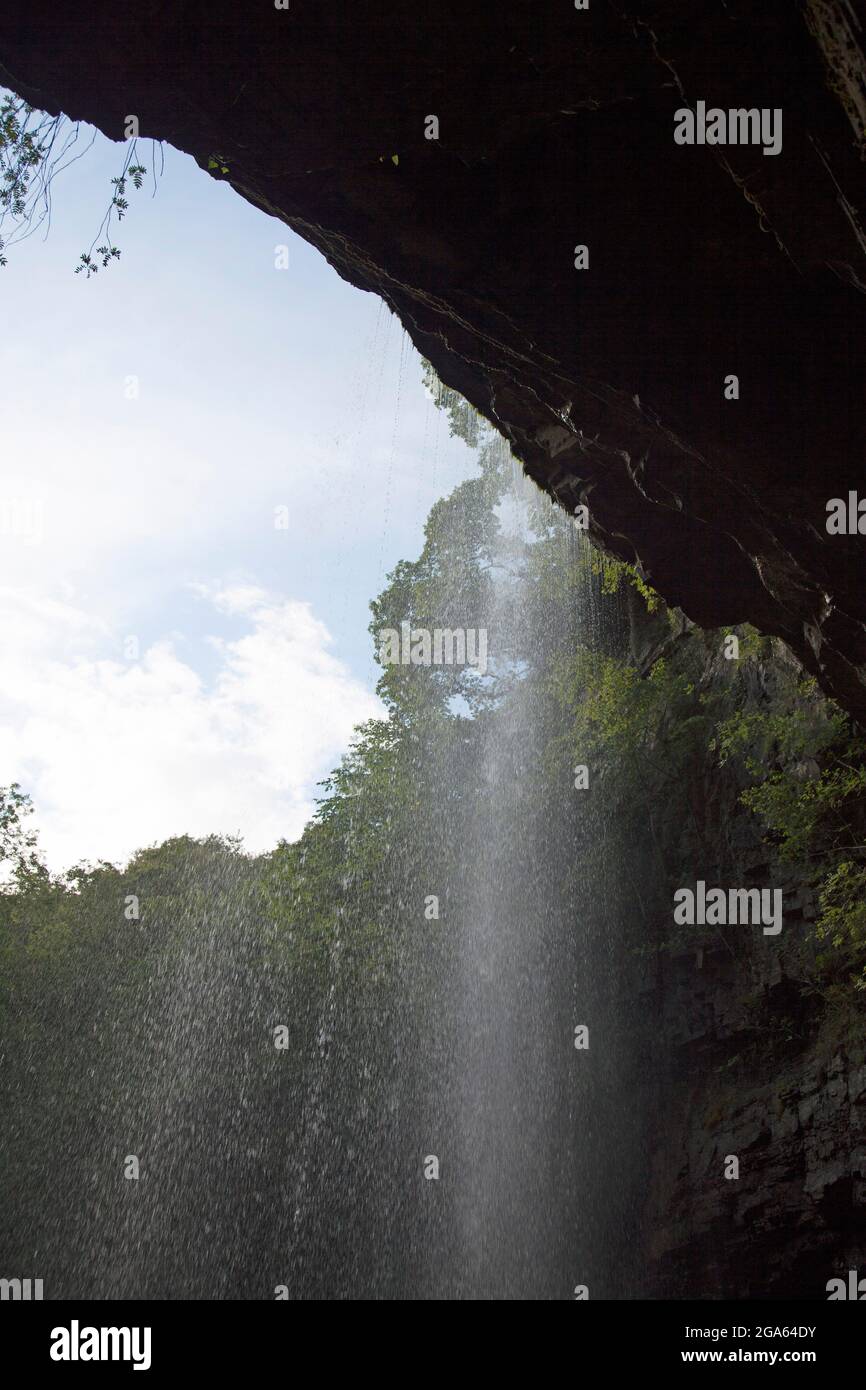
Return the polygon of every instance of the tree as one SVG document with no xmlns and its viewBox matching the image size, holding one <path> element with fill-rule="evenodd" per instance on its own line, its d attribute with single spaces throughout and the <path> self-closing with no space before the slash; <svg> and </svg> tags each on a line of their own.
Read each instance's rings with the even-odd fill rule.
<svg viewBox="0 0 866 1390">
<path fill-rule="evenodd" d="M 35 883 L 44 884 L 48 876 L 41 854 L 37 847 L 38 833 L 25 823 L 33 811 L 30 797 L 22 791 L 18 782 L 0 789 L 0 872 L 5 872 L 5 880 L 0 880 L 0 893 L 22 892 Z"/>
</svg>

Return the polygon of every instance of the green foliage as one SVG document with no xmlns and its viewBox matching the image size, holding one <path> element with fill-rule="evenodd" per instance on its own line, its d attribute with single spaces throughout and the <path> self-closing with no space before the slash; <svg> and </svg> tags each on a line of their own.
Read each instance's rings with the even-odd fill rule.
<svg viewBox="0 0 866 1390">
<path fill-rule="evenodd" d="M 19 218 L 24 212 L 32 173 L 41 164 L 47 144 L 38 133 L 27 128 L 34 108 L 7 95 L 0 105 L 0 160 L 2 160 L 3 176 L 0 188 L 0 208 Z"/>
<path fill-rule="evenodd" d="M 821 966 L 833 968 L 851 982 L 858 991 L 866 990 L 866 867 L 843 858 L 824 878 L 819 897 L 821 913 L 816 926 L 816 936 L 819 941 L 829 943 L 834 951 L 834 957 L 821 956 Z"/>
<path fill-rule="evenodd" d="M 0 184 L 0 227 L 8 215 L 16 222 L 26 216 L 33 178 L 43 162 L 50 144 L 54 122 L 39 121 L 33 129 L 30 124 L 34 111 L 30 105 L 8 94 L 0 105 L 0 169 L 2 173 Z M 8 263 L 3 251 L 5 241 L 0 237 L 0 267 Z"/>
<path fill-rule="evenodd" d="M 424 384 L 431 393 L 437 407 L 445 413 L 449 419 L 450 435 L 461 438 L 470 448 L 477 448 L 485 436 L 489 437 L 492 432 L 487 422 L 460 394 L 442 383 L 429 362 L 423 360 L 422 367 Z"/>
<path fill-rule="evenodd" d="M 479 451 L 480 477 L 461 484 L 450 496 L 435 503 L 425 526 L 423 551 L 417 561 L 401 561 L 390 576 L 387 588 L 370 605 L 372 617 L 369 631 L 379 654 L 384 631 L 399 631 L 403 622 L 428 631 L 486 627 L 495 599 L 494 572 L 502 567 L 498 549 L 493 553 L 502 527 L 496 511 L 507 485 L 503 455 L 497 441 L 488 438 Z M 486 682 L 468 665 L 418 666 L 386 663 L 377 690 L 395 719 L 405 721 L 445 717 L 454 698 L 461 698 L 474 713 L 498 697 L 494 680 Z"/>
<path fill-rule="evenodd" d="M 114 246 L 102 245 L 96 248 L 96 252 L 101 261 L 101 265 L 104 270 L 111 260 L 120 258 L 120 250 Z M 92 274 L 96 274 L 99 268 L 90 253 L 82 253 L 79 264 L 75 269 L 76 274 L 85 271 L 88 280 Z"/>
<path fill-rule="evenodd" d="M 0 868 L 9 876 L 5 882 L 0 882 L 0 892 L 25 892 L 45 880 L 47 872 L 37 846 L 37 833 L 25 823 L 33 810 L 29 796 L 23 792 L 17 782 L 6 788 L 0 788 Z"/>
<path fill-rule="evenodd" d="M 866 802 L 866 737 L 853 727 L 841 710 L 819 696 L 814 680 L 804 680 L 781 694 L 780 698 L 766 709 L 736 710 L 718 727 L 716 742 L 721 765 L 739 760 L 753 780 L 742 794 L 743 803 L 765 821 L 783 861 L 801 862 L 842 849 L 862 849 L 854 842 L 861 836 Z"/>
<path fill-rule="evenodd" d="M 555 678 L 557 698 L 572 718 L 570 739 L 573 755 L 581 763 L 593 762 L 605 772 L 609 793 L 617 805 L 627 804 L 631 814 L 643 814 L 646 807 L 664 795 L 680 796 L 685 787 L 685 769 L 695 756 L 704 752 L 712 717 L 696 686 L 695 653 L 684 649 L 675 659 L 660 656 L 644 678 L 627 658 L 578 646 L 573 654 L 560 659 Z"/>
<path fill-rule="evenodd" d="M 820 910 L 814 936 L 823 945 L 817 960 L 820 975 L 830 979 L 846 978 L 862 990 L 866 985 L 866 736 L 835 706 L 821 697 L 813 679 L 783 685 L 778 697 L 768 708 L 736 711 L 719 725 L 717 744 L 721 763 L 739 762 L 751 780 L 742 793 L 742 803 L 766 825 L 769 841 L 782 862 L 796 865 L 802 878 L 816 886 Z"/>
<path fill-rule="evenodd" d="M 716 742 L 722 766 L 733 758 L 740 758 L 752 773 L 759 773 L 772 755 L 784 762 L 793 762 L 822 755 L 836 745 L 843 745 L 850 734 L 848 721 L 840 710 L 820 697 L 815 680 L 806 677 L 796 683 L 783 685 L 779 699 L 766 708 L 751 709 L 737 708 L 719 727 Z M 741 656 L 749 654 L 741 643 Z"/>
<path fill-rule="evenodd" d="M 70 1131 L 97 1106 L 106 1131 L 127 1135 L 141 1122 L 135 1105 L 165 1068 L 166 1033 L 182 1038 L 181 1119 L 193 1128 L 270 1104 L 279 1162 L 297 1153 L 306 1183 L 321 1125 L 330 1167 L 328 1196 L 354 1190 L 356 1146 L 369 1128 L 370 1076 L 389 1078 L 381 1092 L 396 1098 L 381 1131 L 392 1153 L 397 1124 L 413 1137 L 430 1131 L 417 1094 L 437 1094 L 447 1067 L 453 993 L 466 988 L 455 943 L 484 921 L 512 912 L 538 947 L 538 961 L 559 960 L 563 939 L 588 955 L 594 922 L 600 924 L 610 964 L 622 938 L 652 954 L 669 947 L 670 884 L 726 853 L 729 829 L 707 792 L 753 816 L 767 827 L 768 855 L 814 881 L 819 897 L 814 988 L 855 998 L 866 985 L 866 740 L 810 683 L 787 676 L 757 633 L 740 628 L 740 661 L 721 658 L 723 635 L 666 623 L 663 603 L 634 568 L 593 552 L 566 515 L 525 489 L 495 435 L 457 396 L 436 390 L 453 429 L 477 450 L 478 473 L 432 507 L 418 559 L 400 561 L 371 605 L 370 633 L 377 648 L 383 628 L 490 628 L 489 670 L 484 677 L 466 667 L 385 666 L 378 686 L 388 717 L 367 722 L 322 787 L 315 814 L 299 839 L 254 858 L 232 837 L 177 837 L 138 852 L 124 868 L 100 862 L 49 875 L 29 825 L 30 801 L 17 784 L 0 793 L 0 1021 L 4 1042 L 0 1097 L 12 1118 L 5 1128 L 24 1173 L 32 1157 L 22 1096 L 36 1115 L 50 1111 Z M 200 1009 L 208 1008 L 207 1027 L 246 1061 L 238 1092 L 214 1055 L 205 1074 L 187 1072 Z M 278 1067 L 266 1033 L 271 1020 L 289 1026 L 292 1050 Z M 481 843 L 492 797 L 498 798 L 498 843 Z M 575 762 L 591 767 L 590 788 L 577 793 L 572 780 Z M 430 893 L 440 896 L 441 923 L 421 919 Z M 124 919 L 129 894 L 141 901 L 141 921 Z M 778 1019 L 778 1034 L 795 1042 L 798 1025 Z M 425 1092 L 406 1059 L 435 1078 Z M 57 1049 L 38 1048 L 39 1039 L 54 1029 Z"/>
<path fill-rule="evenodd" d="M 593 572 L 601 577 L 603 594 L 610 596 L 619 593 L 624 582 L 630 584 L 644 599 L 648 612 L 655 613 L 663 604 L 661 597 L 646 582 L 636 567 L 598 551 L 592 551 Z"/>
<path fill-rule="evenodd" d="M 635 669 L 623 660 L 584 648 L 564 660 L 560 679 L 563 700 L 573 711 L 575 752 L 595 757 L 606 751 L 621 760 L 633 760 L 646 748 L 651 736 L 651 715 L 656 706 L 657 687 L 641 679 Z"/>
<path fill-rule="evenodd" d="M 100 232 L 108 229 L 113 215 L 118 221 L 122 220 L 129 206 L 126 196 L 127 180 L 131 180 L 134 189 L 141 190 L 143 183 L 143 176 L 148 172 L 144 165 L 131 162 L 135 154 L 136 142 L 132 140 L 121 175 L 112 179 L 113 195 L 106 215 L 100 228 Z M 96 253 L 100 260 L 100 265 L 104 269 L 114 260 L 119 260 L 121 251 L 110 242 L 96 247 Z M 93 258 L 93 244 L 88 252 L 81 255 L 75 273 L 85 272 L 86 279 L 97 273 L 100 267 Z"/>
<path fill-rule="evenodd" d="M 14 225 L 11 234 L 0 236 L 0 268 L 7 265 L 6 247 L 30 235 L 50 218 L 51 190 L 53 179 L 79 156 L 67 157 L 80 136 L 80 123 L 71 123 L 62 115 L 51 118 L 10 93 L 0 102 L 0 230 L 8 219 Z M 122 220 L 128 209 L 127 182 L 140 191 L 147 168 L 136 160 L 136 142 L 129 142 L 121 174 L 112 179 L 112 197 L 95 238 L 88 251 L 80 255 L 75 274 L 84 272 L 86 280 L 120 258 L 120 250 L 108 239 L 96 246 L 103 233 L 108 231 L 112 218 Z"/>
<path fill-rule="evenodd" d="M 813 854 L 833 851 L 841 839 L 858 836 L 860 829 L 852 823 L 855 818 L 859 821 L 866 794 L 866 768 L 825 768 L 813 777 L 789 766 L 772 773 L 743 793 L 742 802 L 763 819 L 776 839 L 781 860 L 798 863 Z M 866 845 L 850 845 L 850 849 L 866 850 Z M 750 759 L 751 770 L 758 769 Z"/>
<path fill-rule="evenodd" d="M 739 661 L 744 662 L 762 657 L 770 659 L 772 655 L 772 639 L 764 636 L 748 624 L 743 624 L 739 630 Z"/>
</svg>

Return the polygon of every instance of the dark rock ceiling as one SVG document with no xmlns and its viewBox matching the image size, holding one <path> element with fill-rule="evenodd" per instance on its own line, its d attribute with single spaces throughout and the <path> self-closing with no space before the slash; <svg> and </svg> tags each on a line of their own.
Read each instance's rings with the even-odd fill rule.
<svg viewBox="0 0 866 1390">
<path fill-rule="evenodd" d="M 864 171 L 866 0 L 594 0 L 581 12 L 568 0 L 353 4 L 292 0 L 288 10 L 236 0 L 95 0 L 82 8 L 37 1 L 5 8 L 0 21 L 0 79 L 41 109 L 89 121 L 121 140 L 127 114 L 137 114 L 143 136 L 166 140 L 200 160 L 217 154 L 233 187 L 318 247 L 345 279 L 386 299 L 440 375 L 499 425 L 536 480 L 569 508 L 585 501 L 596 541 L 642 568 L 664 596 L 706 627 L 747 621 L 785 639 L 828 691 L 866 723 L 866 536 L 829 536 L 825 526 L 827 501 L 856 489 L 866 498 L 863 319 L 866 306 Z M 783 148 L 775 157 L 752 146 L 679 146 L 673 140 L 675 110 L 703 99 L 708 106 L 782 108 Z M 575 245 L 589 246 L 589 270 L 574 269 Z M 724 377 L 739 377 L 740 399 L 724 399 Z M 438 116 L 439 140 L 425 139 L 425 117 Z"/>
</svg>

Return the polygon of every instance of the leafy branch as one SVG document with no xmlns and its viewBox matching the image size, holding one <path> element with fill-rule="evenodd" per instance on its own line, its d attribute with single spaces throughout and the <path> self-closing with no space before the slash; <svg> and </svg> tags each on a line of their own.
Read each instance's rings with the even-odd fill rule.
<svg viewBox="0 0 866 1390">
<path fill-rule="evenodd" d="M 53 183 L 57 175 L 86 154 L 95 142 L 97 133 L 94 129 L 84 145 L 77 149 L 82 133 L 81 123 L 71 122 L 63 115 L 53 117 L 41 112 L 13 94 L 7 92 L 0 101 L 0 269 L 8 264 L 7 249 L 26 239 L 44 226 L 46 238 L 51 226 Z M 85 272 L 87 278 L 120 257 L 120 252 L 108 235 L 113 218 L 120 221 L 129 209 L 128 189 L 141 190 L 148 168 L 137 160 L 137 141 L 131 140 L 128 145 L 121 174 L 112 179 L 112 198 L 89 250 L 81 255 L 75 273 Z"/>
<path fill-rule="evenodd" d="M 136 153 L 137 142 L 133 140 L 130 144 L 121 174 L 111 180 L 113 193 L 108 209 L 88 251 L 80 256 L 75 273 L 85 272 L 86 279 L 97 273 L 100 267 L 93 258 L 94 246 L 102 268 L 106 268 L 114 260 L 119 260 L 121 251 L 109 240 L 96 247 L 96 242 L 104 232 L 107 236 L 113 216 L 118 222 L 122 220 L 130 205 L 126 196 L 128 181 L 137 191 L 142 188 L 144 175 L 148 172 L 145 165 L 132 162 Z"/>
</svg>

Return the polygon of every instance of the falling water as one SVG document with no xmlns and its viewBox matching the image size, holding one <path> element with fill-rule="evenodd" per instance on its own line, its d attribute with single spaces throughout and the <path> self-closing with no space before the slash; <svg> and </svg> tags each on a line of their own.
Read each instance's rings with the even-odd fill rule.
<svg viewBox="0 0 866 1390">
<path fill-rule="evenodd" d="M 466 893 L 446 931 L 453 946 L 447 985 L 455 1001 L 444 1062 L 438 1079 L 446 1094 L 441 1122 L 443 1224 L 451 1226 L 432 1285 L 438 1296 L 464 1298 L 569 1298 L 577 1285 L 589 1286 L 595 1296 L 622 1291 L 624 1277 L 608 1257 L 628 1202 L 627 1184 L 617 1185 L 618 1173 L 634 1142 L 619 1118 L 628 1101 L 616 1095 L 612 923 L 605 918 L 604 875 L 617 869 L 591 854 L 606 819 L 603 804 L 566 784 L 557 800 L 538 807 L 545 739 L 535 690 L 512 653 L 530 653 L 533 665 L 544 664 L 543 648 L 565 647 L 576 628 L 597 632 L 603 624 L 586 552 L 559 512 L 513 464 L 511 493 L 500 510 L 502 523 L 493 552 L 494 598 L 488 619 L 494 678 L 501 695 L 462 790 L 471 801 L 470 832 L 464 845 Z M 561 537 L 562 580 L 577 569 L 576 604 L 564 633 L 541 632 L 526 578 L 530 507 Z M 556 861 L 564 849 L 576 858 L 565 890 Z M 589 1028 L 589 1049 L 575 1047 L 577 1027 Z"/>
<path fill-rule="evenodd" d="M 568 1133 L 558 1112 L 562 1072 L 572 1064 L 570 1034 L 556 996 L 546 918 L 543 874 L 532 872 L 533 854 L 524 839 L 532 817 L 523 814 L 542 752 L 542 743 L 525 687 L 507 654 L 526 645 L 527 612 L 514 595 L 515 584 L 502 582 L 494 573 L 494 600 L 489 619 L 493 657 L 504 692 L 495 725 L 490 721 L 483 742 L 480 785 L 474 788 L 472 835 L 467 847 L 471 889 L 458 929 L 460 1024 L 455 1044 L 460 1061 L 456 1101 L 458 1149 L 454 1162 L 463 1253 L 456 1285 L 467 1295 L 479 1297 L 542 1297 L 555 1286 L 556 1234 L 550 1229 L 549 1212 L 556 1207 L 558 1222 L 565 1215 L 560 1192 L 551 1203 L 550 1170 L 556 1147 Z M 498 536 L 493 559 L 505 569 L 519 572 L 526 554 L 525 502 L 516 476 L 509 519 Z M 559 966 L 567 964 L 568 936 L 559 945 Z"/>
<path fill-rule="evenodd" d="M 85 970 L 72 1030 L 69 1001 L 55 1056 L 28 1036 L 12 1051 L 4 1177 L 17 1191 L 15 1211 L 5 1204 L 3 1259 L 11 1268 L 38 1268 L 56 1296 L 210 1298 L 328 1297 L 569 1298 L 580 1284 L 599 1297 L 629 1292 L 625 1254 L 635 1196 L 629 1182 L 637 1129 L 624 1093 L 615 932 L 605 904 L 621 851 L 601 797 L 541 778 L 549 734 L 541 683 L 526 680 L 526 654 L 537 672 L 581 633 L 600 639 L 598 588 L 570 522 L 514 467 L 492 545 L 489 611 L 478 615 L 465 595 L 465 627 L 488 626 L 490 703 L 455 732 L 453 746 L 432 770 L 419 747 L 418 784 L 426 789 L 405 842 L 384 844 L 392 887 L 381 911 L 408 925 L 378 948 L 399 956 L 367 1003 L 352 973 L 353 932 L 366 929 L 353 904 L 363 887 L 341 865 L 343 903 L 316 945 L 270 922 L 261 888 L 269 866 L 222 842 L 173 841 L 169 887 L 163 849 L 159 879 L 146 851 L 118 878 L 112 901 L 140 892 L 144 916 Z M 557 536 L 556 582 L 572 588 L 575 604 L 558 608 L 566 630 L 552 634 L 529 576 L 531 510 Z M 321 950 L 323 989 L 316 997 L 285 952 Z M 307 868 L 303 857 L 280 905 L 287 914 L 303 908 Z M 433 892 L 444 906 L 439 920 L 423 923 L 418 905 Z M 271 1034 L 284 1025 L 294 1047 L 280 1056 Z M 444 842 L 457 866 L 450 881 L 440 851 Z M 49 996 L 37 1028 L 51 1028 L 53 1003 Z M 127 1182 L 123 1166 L 134 1155 L 141 1175 Z M 440 1168 L 429 1182 L 423 1165 L 432 1155 Z M 580 1027 L 588 1028 L 589 1048 L 574 1046 Z"/>
</svg>

